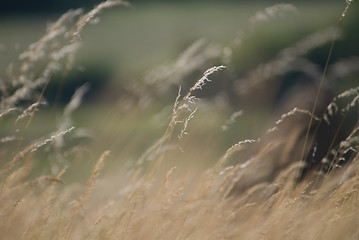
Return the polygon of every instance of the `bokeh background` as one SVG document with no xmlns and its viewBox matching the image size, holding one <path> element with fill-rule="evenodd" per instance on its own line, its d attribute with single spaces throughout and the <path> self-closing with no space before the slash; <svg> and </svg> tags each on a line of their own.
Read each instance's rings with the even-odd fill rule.
<svg viewBox="0 0 359 240">
<path fill-rule="evenodd" d="M 336 26 L 345 6 L 345 1 L 286 1 L 285 4 L 292 4 L 296 8 L 274 13 L 269 19 L 260 19 L 256 13 L 283 2 L 276 1 L 145 1 L 133 0 L 129 8 L 115 8 L 105 11 L 91 24 L 85 27 L 82 37 L 82 46 L 76 56 L 72 70 L 55 74 L 45 92 L 45 97 L 49 104 L 40 109 L 27 132 L 29 140 L 45 134 L 56 128 L 58 117 L 76 89 L 85 83 L 90 83 L 90 91 L 86 95 L 81 107 L 74 113 L 73 123 L 87 131 L 82 139 L 77 140 L 94 146 L 81 153 L 83 158 L 90 158 L 96 151 L 101 152 L 105 149 L 110 149 L 116 157 L 109 166 L 133 160 L 138 159 L 165 131 L 170 120 L 172 109 L 179 87 L 185 92 L 199 79 L 207 68 L 216 65 L 227 65 L 226 69 L 212 76 L 212 81 L 196 94 L 202 98 L 199 109 L 189 127 L 189 141 L 180 142 L 183 158 L 198 159 L 207 165 L 216 162 L 231 145 L 246 138 L 258 138 L 262 132 L 270 126 L 280 93 L 278 89 L 302 74 L 295 71 L 280 78 L 286 83 L 273 84 L 263 92 L 248 92 L 249 97 L 242 98 L 237 90 L 238 82 L 259 66 L 275 59 L 280 51 L 294 45 L 306 36 Z M 46 27 L 70 9 L 83 8 L 87 11 L 100 2 L 95 0 L 87 1 L 8 1 L 4 1 L 0 10 L 0 78 L 7 79 L 7 65 L 15 61 L 28 45 L 37 40 L 45 33 Z M 357 24 L 358 20 L 358 5 L 355 1 L 341 25 L 342 36 L 336 41 L 331 62 L 359 55 Z M 302 56 L 316 67 L 317 72 L 322 72 L 327 58 L 331 41 L 327 41 Z M 333 87 L 334 92 L 338 93 L 358 83 L 355 75 L 351 74 Z M 232 113 L 244 111 L 228 131 L 223 128 Z M 13 127 L 10 121 L 2 123 L 1 134 L 5 136 Z M 47 165 L 42 163 L 40 171 L 46 171 Z M 92 166 L 93 161 L 88 161 L 88 167 Z M 203 147 L 207 152 L 197 150 Z M 83 168 L 87 167 L 81 162 Z"/>
</svg>

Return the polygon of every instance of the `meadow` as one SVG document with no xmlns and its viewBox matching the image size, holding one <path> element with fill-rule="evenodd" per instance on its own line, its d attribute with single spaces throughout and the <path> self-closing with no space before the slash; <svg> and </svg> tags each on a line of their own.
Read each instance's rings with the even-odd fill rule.
<svg viewBox="0 0 359 240">
<path fill-rule="evenodd" d="M 302 4 L 276 4 L 269 6 L 262 4 L 187 4 L 179 5 L 153 4 L 133 6 L 123 1 L 105 1 L 90 11 L 71 10 L 60 16 L 50 16 L 51 24 L 41 17 L 29 21 L 34 27 L 32 31 L 20 20 L 6 18 L 2 23 L 6 33 L 1 40 L 0 117 L 0 190 L 1 208 L 0 239 L 355 239 L 359 237 L 358 174 L 358 137 L 359 74 L 355 26 L 356 2 L 348 1 L 341 4 L 327 3 L 321 10 L 324 14 L 318 17 L 318 5 Z M 306 160 L 319 154 L 323 145 L 325 160 Z M 330 89 L 329 102 L 320 101 Z M 330 148 L 324 144 L 329 135 Z"/>
</svg>

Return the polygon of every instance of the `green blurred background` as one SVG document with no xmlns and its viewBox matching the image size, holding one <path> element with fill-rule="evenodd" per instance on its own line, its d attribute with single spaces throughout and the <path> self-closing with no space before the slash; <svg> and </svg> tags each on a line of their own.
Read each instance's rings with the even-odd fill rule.
<svg viewBox="0 0 359 240">
<path fill-rule="evenodd" d="M 213 83 L 208 84 L 199 95 L 209 100 L 209 105 L 203 104 L 201 110 L 194 119 L 189 130 L 193 139 L 187 144 L 188 156 L 196 156 L 191 148 L 204 144 L 209 151 L 201 158 L 208 162 L 216 161 L 231 145 L 243 139 L 258 137 L 259 133 L 268 127 L 264 120 L 271 114 L 272 109 L 265 106 L 255 106 L 246 110 L 246 103 L 241 102 L 233 90 L 233 81 L 245 75 L 259 65 L 274 58 L 279 51 L 294 44 L 305 36 L 319 30 L 338 25 L 339 18 L 345 6 L 345 1 L 284 1 L 294 5 L 298 10 L 296 14 L 290 13 L 261 24 L 252 33 L 248 27 L 250 18 L 256 13 L 281 1 L 131 1 L 132 7 L 128 8 L 119 7 L 104 11 L 96 24 L 86 26 L 83 35 L 82 47 L 76 56 L 76 61 L 72 70 L 67 74 L 59 73 L 54 76 L 45 92 L 45 97 L 51 103 L 37 114 L 32 127 L 28 131 L 30 136 L 40 136 L 56 128 L 56 122 L 63 106 L 69 101 L 76 88 L 87 82 L 91 83 L 91 90 L 86 96 L 82 108 L 75 113 L 74 124 L 94 132 L 97 140 L 95 145 L 101 149 L 110 148 L 121 159 L 136 159 L 163 134 L 170 119 L 171 111 L 180 84 L 185 92 L 198 79 L 207 68 L 214 65 L 229 64 L 229 68 L 213 76 Z M 8 64 L 16 60 L 19 54 L 44 34 L 48 24 L 55 21 L 67 10 L 82 7 L 88 10 L 100 2 L 95 0 L 87 1 L 11 1 L 4 1 L 0 10 L 0 77 L 6 79 L 6 71 Z M 180 81 L 169 86 L 165 93 L 157 88 L 162 85 L 151 86 L 147 77 L 163 63 L 168 69 L 185 50 L 199 39 L 204 39 L 199 43 L 206 47 L 216 56 L 223 56 L 222 52 L 231 49 L 230 59 L 211 57 L 198 67 L 181 77 Z M 356 1 L 351 7 L 347 16 L 342 23 L 343 38 L 337 41 L 331 61 L 359 54 L 357 25 L 358 21 L 358 5 Z M 323 69 L 329 51 L 329 42 L 304 56 Z M 245 109 L 246 116 L 240 118 L 231 131 L 222 132 L 221 127 L 233 112 Z M 11 122 L 1 124 L 3 135 L 12 128 Z M 352 79 L 341 84 L 343 89 L 351 86 L 358 81 Z M 237 38 L 247 34 L 240 43 L 236 43 Z M 144 98 L 143 93 L 149 94 L 150 98 Z M 175 76 L 168 75 L 169 81 Z M 142 89 L 138 93 L 133 89 Z"/>
<path fill-rule="evenodd" d="M 116 8 L 106 11 L 100 15 L 98 24 L 87 26 L 83 35 L 83 46 L 77 57 L 75 68 L 69 77 L 62 101 L 66 102 L 73 93 L 69 90 L 87 81 L 92 82 L 96 88 L 104 87 L 105 82 L 112 80 L 115 86 L 121 87 L 122 83 L 143 77 L 147 71 L 163 63 L 174 60 L 189 46 L 197 40 L 203 38 L 210 43 L 224 46 L 232 44 L 238 33 L 246 29 L 248 25 L 248 19 L 257 12 L 281 1 L 180 1 L 132 1 L 133 8 Z M 234 64 L 238 72 L 242 73 L 273 57 L 280 50 L 291 45 L 305 35 L 329 26 L 336 25 L 340 15 L 345 5 L 345 1 L 288 1 L 298 7 L 298 14 L 288 14 L 283 22 L 274 20 L 260 28 L 237 50 Z M 99 3 L 99 1 L 16 1 L 5 1 L 0 14 L 1 76 L 5 75 L 6 65 L 16 59 L 18 55 L 31 43 L 37 40 L 45 31 L 47 24 L 53 22 L 67 10 L 82 7 L 89 9 Z M 338 57 L 358 53 L 358 48 L 355 43 L 358 38 L 355 28 L 355 4 L 353 4 L 350 15 L 343 25 L 352 44 L 345 43 L 337 47 Z M 328 51 L 327 47 L 315 52 L 314 61 L 323 64 Z"/>
</svg>

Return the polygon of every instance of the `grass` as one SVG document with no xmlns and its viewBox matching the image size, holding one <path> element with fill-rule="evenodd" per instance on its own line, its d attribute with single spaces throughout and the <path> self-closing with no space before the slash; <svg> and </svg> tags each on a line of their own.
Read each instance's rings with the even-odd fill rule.
<svg viewBox="0 0 359 240">
<path fill-rule="evenodd" d="M 119 5 L 126 8 L 127 3 L 120 1 L 106 1 L 87 13 L 77 10 L 67 12 L 37 41 L 24 50 L 1 83 L 1 125 L 0 152 L 1 158 L 0 181 L 0 230 L 4 239 L 337 239 L 355 239 L 359 237 L 358 188 L 358 122 L 359 88 L 355 81 L 342 93 L 326 102 L 327 82 L 337 83 L 346 78 L 356 79 L 358 72 L 355 55 L 342 61 L 328 57 L 336 62 L 325 65 L 329 72 L 324 71 L 309 58 L 309 53 L 326 46 L 333 40 L 337 41 L 331 30 L 319 29 L 281 47 L 278 54 L 264 56 L 258 65 L 240 72 L 235 54 L 240 54 L 241 45 L 234 41 L 219 48 L 211 43 L 200 41 L 191 46 L 175 60 L 152 70 L 139 80 L 124 84 L 119 99 L 89 104 L 86 100 L 90 85 L 85 84 L 75 90 L 70 101 L 64 106 L 56 102 L 46 102 L 44 93 L 55 75 L 64 76 L 76 65 L 73 60 L 83 42 L 87 42 L 86 27 L 104 10 Z M 288 76 L 293 82 L 299 72 L 309 79 L 324 76 L 322 85 L 298 85 L 295 91 L 287 90 L 283 103 L 277 99 L 278 89 Z M 275 5 L 261 13 L 275 23 L 283 12 L 291 11 L 294 5 Z M 248 21 L 243 39 L 258 38 L 262 30 Z M 244 101 L 239 112 L 235 101 Z M 334 18 L 339 20 L 342 8 Z M 318 88 L 322 93 L 316 102 Z M 327 133 L 331 137 L 327 148 Z M 227 84 L 215 85 L 222 80 Z M 325 156 L 315 159 L 323 152 Z M 256 103 L 267 103 L 259 107 Z"/>
</svg>

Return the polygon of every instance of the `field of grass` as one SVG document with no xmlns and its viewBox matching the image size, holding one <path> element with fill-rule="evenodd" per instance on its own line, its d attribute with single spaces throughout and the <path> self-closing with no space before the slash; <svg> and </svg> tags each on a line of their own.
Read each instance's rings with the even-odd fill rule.
<svg viewBox="0 0 359 240">
<path fill-rule="evenodd" d="M 357 13 L 357 3 L 329 4 L 276 4 L 270 7 L 262 3 L 254 4 L 147 4 L 130 7 L 128 3 L 113 0 L 102 3 L 89 12 L 73 10 L 62 15 L 24 19 L 8 17 L 2 20 L 0 32 L 3 56 L 0 61 L 0 201 L 0 239 L 302 239 L 357 239 L 359 235 L 358 121 L 359 89 L 358 80 L 359 72 L 358 47 L 354 40 L 356 35 L 350 31 L 353 21 L 351 17 Z M 48 19 L 54 23 L 45 29 Z M 324 158 L 316 159 L 324 150 Z"/>
</svg>

